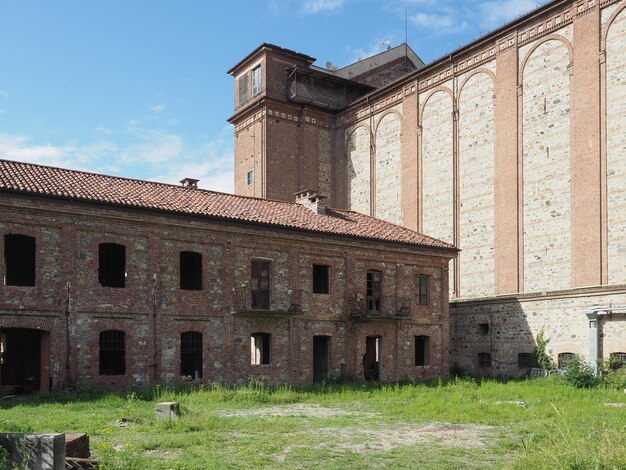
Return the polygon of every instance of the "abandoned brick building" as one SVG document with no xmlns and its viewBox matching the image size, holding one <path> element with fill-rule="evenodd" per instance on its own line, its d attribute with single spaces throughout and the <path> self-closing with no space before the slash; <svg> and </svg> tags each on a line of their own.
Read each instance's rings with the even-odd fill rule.
<svg viewBox="0 0 626 470">
<path fill-rule="evenodd" d="M 181 379 L 242 383 L 250 377 L 299 384 L 344 377 L 390 381 L 434 377 L 448 372 L 448 264 L 458 251 L 450 245 L 399 226 L 350 211 L 329 209 L 317 194 L 304 190 L 293 203 L 224 194 L 197 189 L 194 180 L 184 179 L 185 185 L 176 186 L 0 160 L 0 270 L 5 278 L 0 290 L 0 385 L 38 391 L 69 386 L 121 386 L 172 383 Z"/>
<path fill-rule="evenodd" d="M 626 48 L 626 0 L 554 0 L 426 66 L 405 44 L 342 68 L 315 66 L 312 56 L 264 43 L 229 71 L 234 78 L 235 112 L 229 120 L 234 125 L 236 194 L 288 200 L 298 189 L 315 188 L 328 197 L 332 206 L 353 210 L 401 225 L 452 244 L 462 251 L 449 267 L 451 367 L 467 372 L 490 375 L 525 374 L 536 336 L 542 329 L 550 340 L 548 353 L 563 367 L 576 352 L 594 364 L 599 357 L 626 357 Z"/>
</svg>

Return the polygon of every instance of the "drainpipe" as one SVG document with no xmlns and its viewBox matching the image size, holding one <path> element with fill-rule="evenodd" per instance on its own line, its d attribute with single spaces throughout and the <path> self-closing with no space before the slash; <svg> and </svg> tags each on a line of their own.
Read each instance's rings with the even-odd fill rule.
<svg viewBox="0 0 626 470">
<path fill-rule="evenodd" d="M 599 322 L 602 316 L 611 314 L 616 311 L 626 311 L 626 306 L 610 307 L 594 307 L 587 311 L 586 315 L 589 321 L 589 363 L 596 376 L 598 373 L 599 342 L 598 328 Z"/>
<path fill-rule="evenodd" d="M 66 362 L 65 366 L 66 370 L 66 380 L 67 384 L 71 386 L 72 382 L 71 373 L 71 352 L 70 329 L 71 298 L 71 283 L 67 282 L 65 287 L 66 293 L 65 317 L 66 341 Z"/>
</svg>

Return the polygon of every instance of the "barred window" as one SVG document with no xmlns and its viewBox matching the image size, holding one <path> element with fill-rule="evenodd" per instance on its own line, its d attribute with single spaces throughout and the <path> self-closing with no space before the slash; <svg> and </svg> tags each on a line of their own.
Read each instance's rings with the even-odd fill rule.
<svg viewBox="0 0 626 470">
<path fill-rule="evenodd" d="M 203 358 L 202 333 L 191 331 L 187 332 L 181 333 L 181 375 L 186 377 L 190 376 L 194 379 L 198 379 L 202 378 L 203 370 Z"/>
<path fill-rule="evenodd" d="M 100 332 L 99 338 L 99 375 L 125 375 L 125 332 L 118 330 L 107 330 Z"/>
<path fill-rule="evenodd" d="M 491 354 L 489 353 L 479 353 L 478 356 L 478 362 L 479 368 L 490 368 L 492 364 Z"/>
</svg>

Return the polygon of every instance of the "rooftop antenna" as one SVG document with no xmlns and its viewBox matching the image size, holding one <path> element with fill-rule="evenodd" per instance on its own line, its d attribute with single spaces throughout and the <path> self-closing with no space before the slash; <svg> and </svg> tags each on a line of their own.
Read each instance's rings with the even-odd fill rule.
<svg viewBox="0 0 626 470">
<path fill-rule="evenodd" d="M 336 66 L 330 61 L 326 61 L 325 65 L 326 69 L 330 71 L 334 71 L 336 70 Z"/>
<path fill-rule="evenodd" d="M 407 60 L 408 50 L 408 9 L 405 9 L 405 55 L 404 60 L 405 72 L 408 68 Z"/>
<path fill-rule="evenodd" d="M 391 45 L 391 41 L 389 40 L 380 40 L 379 43 L 379 45 L 381 49 L 381 51 L 384 46 L 388 46 L 385 48 L 388 50 L 391 48 L 390 43 Z"/>
</svg>

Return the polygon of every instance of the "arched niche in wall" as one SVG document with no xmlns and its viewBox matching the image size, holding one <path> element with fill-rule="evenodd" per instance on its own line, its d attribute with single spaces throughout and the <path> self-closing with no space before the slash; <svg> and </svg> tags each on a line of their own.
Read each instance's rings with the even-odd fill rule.
<svg viewBox="0 0 626 470">
<path fill-rule="evenodd" d="M 402 115 L 394 109 L 385 113 L 378 122 L 375 129 L 375 217 L 397 224 L 402 224 L 401 197 L 401 141 Z"/>
<path fill-rule="evenodd" d="M 371 179 L 370 158 L 370 128 L 360 125 L 346 133 L 346 164 L 347 208 L 351 210 L 365 214 L 370 214 L 371 210 L 370 183 Z"/>
</svg>

